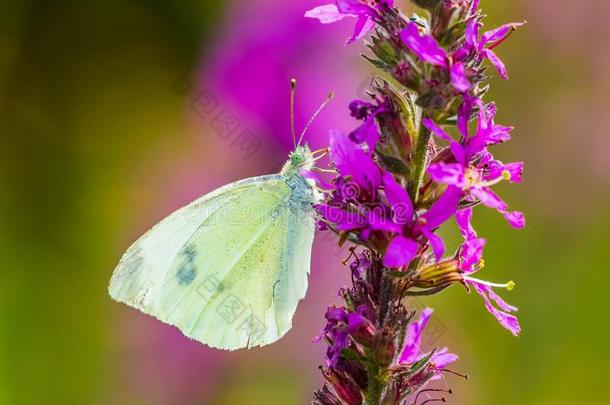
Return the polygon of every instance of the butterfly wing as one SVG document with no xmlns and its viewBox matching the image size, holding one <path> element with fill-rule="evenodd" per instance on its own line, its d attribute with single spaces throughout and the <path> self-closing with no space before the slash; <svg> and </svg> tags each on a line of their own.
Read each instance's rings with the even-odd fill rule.
<svg viewBox="0 0 610 405">
<path fill-rule="evenodd" d="M 178 328 L 187 336 L 213 347 L 228 349 L 259 346 L 274 342 L 290 329 L 296 306 L 306 291 L 314 229 L 311 211 L 311 191 L 302 178 L 288 178 L 282 174 L 247 179 L 228 185 L 197 200 L 167 217 L 133 244 L 124 255 L 114 273 L 109 288 L 110 294 L 115 300 L 123 302 Z"/>
</svg>

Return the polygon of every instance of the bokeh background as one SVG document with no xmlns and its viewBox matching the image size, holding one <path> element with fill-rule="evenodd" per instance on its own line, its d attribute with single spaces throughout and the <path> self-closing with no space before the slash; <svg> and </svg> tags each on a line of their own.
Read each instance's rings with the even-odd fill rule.
<svg viewBox="0 0 610 405">
<path fill-rule="evenodd" d="M 310 289 L 296 316 L 294 329 L 279 343 L 259 350 L 224 353 L 188 341 L 176 330 L 109 299 L 106 288 L 112 269 L 127 246 L 155 222 L 195 197 L 229 181 L 275 171 L 290 148 L 288 117 L 288 79 L 297 76 L 297 123 L 300 128 L 331 89 L 338 97 L 321 115 L 306 138 L 315 147 L 324 146 L 328 128 L 350 129 L 356 124 L 347 113 L 347 101 L 362 94 L 370 68 L 358 55 L 361 45 L 343 46 L 353 21 L 327 26 L 302 18 L 304 11 L 324 1 L 233 0 L 227 1 L 186 0 L 179 2 L 144 0 L 68 1 L 2 0 L 0 18 L 0 404 L 303 404 L 321 381 L 317 369 L 325 347 L 310 342 L 323 325 L 323 313 L 346 278 L 331 237 L 317 235 Z M 610 404 L 608 361 L 610 357 L 609 287 L 610 283 L 610 136 L 610 3 L 606 0 L 571 1 L 565 0 L 483 0 L 489 26 L 524 18 L 529 22 L 498 50 L 509 67 L 510 82 L 495 81 L 491 96 L 498 102 L 500 123 L 515 125 L 514 140 L 497 151 L 501 160 L 526 160 L 526 181 L 522 186 L 498 187 L 512 207 L 527 212 L 528 225 L 522 232 L 509 229 L 501 217 L 483 208 L 476 214 L 476 225 L 488 239 L 486 278 L 497 280 L 515 279 L 519 287 L 504 296 L 519 307 L 524 331 L 518 340 L 502 329 L 484 309 L 480 298 L 457 287 L 422 303 L 433 306 L 445 330 L 435 343 L 448 346 L 462 357 L 455 370 L 470 373 L 470 381 L 447 377 L 443 383 L 453 388 L 453 404 Z M 254 149 L 216 131 L 214 117 L 223 112 L 236 119 L 236 134 L 247 130 L 261 142 Z M 214 100 L 214 112 L 202 108 L 202 100 Z"/>
</svg>

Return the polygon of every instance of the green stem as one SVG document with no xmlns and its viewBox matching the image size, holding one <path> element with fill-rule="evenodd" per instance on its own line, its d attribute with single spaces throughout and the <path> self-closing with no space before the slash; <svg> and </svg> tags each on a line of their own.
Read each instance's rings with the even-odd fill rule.
<svg viewBox="0 0 610 405">
<path fill-rule="evenodd" d="M 413 159 L 413 165 L 414 163 L 412 194 L 414 203 L 417 203 L 419 198 L 419 191 L 422 185 L 425 171 L 426 161 L 426 153 L 431 136 L 431 132 L 422 124 L 420 124 L 419 134 L 418 134 L 416 147 Z"/>
<path fill-rule="evenodd" d="M 366 405 L 378 405 L 381 400 L 381 395 L 383 388 L 383 383 L 378 375 L 373 375 L 371 380 L 369 382 L 368 392 L 366 398 Z"/>
</svg>

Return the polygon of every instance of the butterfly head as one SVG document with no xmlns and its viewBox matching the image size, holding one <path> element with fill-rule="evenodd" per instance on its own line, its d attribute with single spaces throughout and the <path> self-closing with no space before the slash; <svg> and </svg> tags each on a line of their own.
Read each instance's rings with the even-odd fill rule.
<svg viewBox="0 0 610 405">
<path fill-rule="evenodd" d="M 295 148 L 295 150 L 289 154 L 289 160 L 287 161 L 282 169 L 281 173 L 285 174 L 289 174 L 297 172 L 301 169 L 311 169 L 313 165 L 314 161 L 314 157 L 308 145 L 300 145 Z"/>
</svg>

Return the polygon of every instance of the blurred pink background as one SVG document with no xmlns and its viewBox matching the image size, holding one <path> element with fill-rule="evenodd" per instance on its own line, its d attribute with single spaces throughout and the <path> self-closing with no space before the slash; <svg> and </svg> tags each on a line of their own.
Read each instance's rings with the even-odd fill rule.
<svg viewBox="0 0 610 405">
<path fill-rule="evenodd" d="M 337 250 L 331 234 L 317 234 L 309 292 L 297 311 L 292 332 L 276 344 L 252 351 L 220 352 L 187 340 L 175 329 L 110 300 L 105 290 L 113 267 L 129 244 L 164 216 L 206 192 L 232 181 L 279 170 L 292 146 L 289 125 L 289 79 L 297 77 L 296 126 L 300 130 L 332 89 L 337 95 L 304 136 L 312 148 L 325 147 L 329 128 L 349 130 L 356 125 L 346 108 L 351 99 L 362 96 L 372 71 L 359 54 L 367 50 L 360 44 L 344 46 L 354 21 L 325 25 L 303 18 L 304 11 L 325 1 L 282 2 L 262 0 L 215 2 L 112 1 L 83 3 L 30 1 L 6 3 L 0 31 L 0 120 L 3 124 L 0 170 L 4 194 L 0 200 L 3 254 L 7 271 L 0 296 L 2 361 L 0 372 L 0 403 L 227 404 L 305 404 L 322 381 L 318 368 L 326 347 L 310 342 L 323 326 L 326 306 L 337 301 L 336 291 L 346 282 L 345 251 Z M 508 66 L 511 81 L 494 80 L 488 99 L 495 99 L 499 108 L 498 122 L 516 127 L 513 141 L 498 150 L 500 160 L 525 160 L 525 185 L 499 190 L 513 208 L 526 211 L 529 226 L 521 232 L 510 230 L 496 214 L 480 212 L 475 223 L 489 241 L 485 270 L 492 280 L 514 279 L 519 287 L 505 298 L 521 308 L 522 337 L 515 339 L 499 327 L 485 311 L 478 297 L 455 287 L 440 296 L 421 301 L 432 307 L 445 330 L 435 343 L 461 355 L 455 370 L 470 374 L 470 381 L 449 377 L 444 382 L 454 390 L 449 404 L 610 404 L 610 394 L 603 388 L 610 373 L 603 367 L 610 356 L 607 297 L 610 230 L 609 158 L 610 146 L 610 1 L 569 2 L 565 0 L 481 1 L 489 27 L 524 19 L 529 22 L 497 50 Z M 229 136 L 214 129 L 214 118 L 225 109 L 239 124 Z M 242 148 L 233 141 L 245 129 L 260 141 L 260 147 Z M 202 114 L 194 105 L 203 94 L 216 100 L 214 111 Z"/>
</svg>

